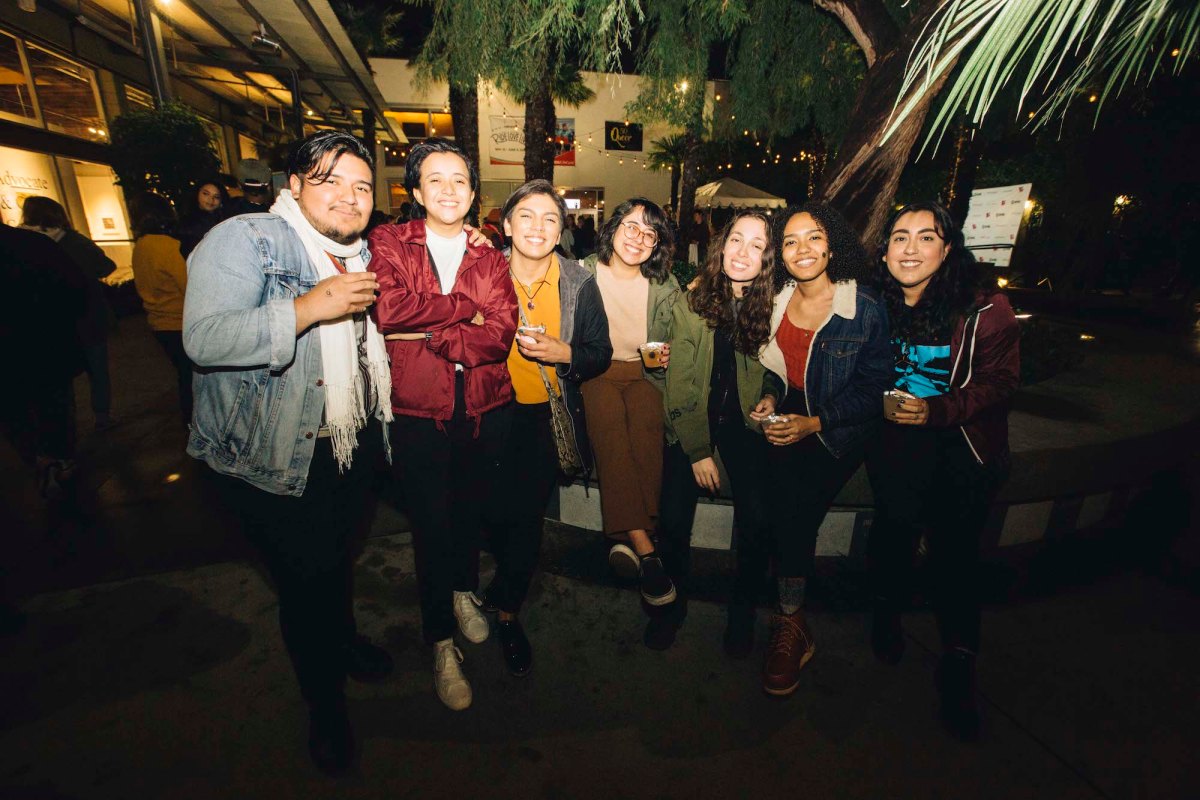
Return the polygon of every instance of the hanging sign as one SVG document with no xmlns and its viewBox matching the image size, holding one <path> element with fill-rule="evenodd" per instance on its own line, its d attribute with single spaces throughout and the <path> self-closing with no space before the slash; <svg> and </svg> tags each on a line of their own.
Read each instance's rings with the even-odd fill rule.
<svg viewBox="0 0 1200 800">
<path fill-rule="evenodd" d="M 967 218 L 964 227 L 965 243 L 979 261 L 988 262 L 1000 267 L 1009 267 L 1013 248 L 1025 215 L 1026 203 L 1030 198 L 1031 183 L 1010 186 L 979 189 L 972 192 Z M 994 248 L 987 245 L 999 245 Z"/>
<path fill-rule="evenodd" d="M 490 115 L 491 129 L 489 159 L 491 165 L 503 165 L 520 166 L 524 164 L 525 141 L 523 116 L 504 116 Z M 555 149 L 554 165 L 559 166 L 575 166 L 575 122 L 573 118 L 557 118 L 553 134 Z"/>
<path fill-rule="evenodd" d="M 617 151 L 641 151 L 643 147 L 643 139 L 642 124 L 630 124 L 620 121 L 605 121 L 605 149 Z"/>
</svg>

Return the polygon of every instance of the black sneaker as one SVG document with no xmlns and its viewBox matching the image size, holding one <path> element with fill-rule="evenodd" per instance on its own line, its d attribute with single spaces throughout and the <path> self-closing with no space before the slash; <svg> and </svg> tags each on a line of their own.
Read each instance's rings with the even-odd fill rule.
<svg viewBox="0 0 1200 800">
<path fill-rule="evenodd" d="M 344 773 L 352 763 L 355 749 L 353 734 L 344 701 L 339 701 L 311 706 L 310 713 L 309 751 L 314 764 L 323 772 L 330 775 L 338 775 Z"/>
<path fill-rule="evenodd" d="M 651 606 L 664 606 L 674 601 L 676 597 L 676 591 L 672 581 L 666 573 L 660 558 L 654 555 L 650 555 L 641 559 L 639 584 L 643 599 Z"/>
<path fill-rule="evenodd" d="M 956 648 L 944 653 L 935 672 L 935 682 L 940 698 L 940 717 L 946 731 L 954 738 L 963 742 L 974 742 L 979 739 L 980 717 L 976 701 L 975 672 L 975 654 L 962 648 Z"/>
<path fill-rule="evenodd" d="M 873 608 L 871 624 L 871 645 L 876 658 L 882 663 L 893 666 L 899 663 L 905 650 L 905 645 L 899 611 L 893 602 L 882 598 L 875 598 Z"/>
<path fill-rule="evenodd" d="M 723 638 L 723 648 L 726 654 L 733 658 L 744 658 L 750 655 L 753 650 L 755 632 L 756 610 L 753 605 L 733 604 L 729 607 L 726 627 Z"/>
<path fill-rule="evenodd" d="M 687 597 L 680 593 L 674 602 L 658 608 L 647 607 L 647 612 L 649 616 L 643 635 L 643 643 L 649 650 L 664 651 L 672 647 L 687 615 Z"/>
</svg>

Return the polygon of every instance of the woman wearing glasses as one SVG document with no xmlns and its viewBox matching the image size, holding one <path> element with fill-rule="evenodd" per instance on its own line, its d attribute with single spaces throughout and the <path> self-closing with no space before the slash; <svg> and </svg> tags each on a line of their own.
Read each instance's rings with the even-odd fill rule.
<svg viewBox="0 0 1200 800">
<path fill-rule="evenodd" d="M 600 485 L 604 534 L 628 540 L 629 544 L 618 543 L 610 550 L 609 562 L 620 575 L 639 578 L 643 599 L 652 606 L 664 606 L 675 600 L 675 590 L 655 550 L 653 535 L 657 519 L 662 467 L 664 430 L 662 394 L 669 351 L 668 342 L 672 306 L 681 289 L 670 271 L 674 245 L 667 218 L 659 206 L 644 198 L 633 198 L 619 205 L 600 231 L 597 254 L 583 262 L 595 275 L 608 319 L 613 353 L 609 370 L 582 385 L 586 422 L 591 436 Z M 640 348 L 646 343 L 662 343 L 648 351 L 645 365 Z"/>
</svg>

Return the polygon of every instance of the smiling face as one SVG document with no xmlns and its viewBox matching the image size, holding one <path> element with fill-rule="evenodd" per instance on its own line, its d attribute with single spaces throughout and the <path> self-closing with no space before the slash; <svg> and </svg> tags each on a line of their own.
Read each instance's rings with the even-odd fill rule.
<svg viewBox="0 0 1200 800">
<path fill-rule="evenodd" d="M 365 161 L 349 153 L 340 154 L 328 153 L 305 179 L 291 174 L 289 181 L 291 192 L 305 217 L 319 233 L 341 244 L 349 244 L 358 240 L 368 221 L 373 205 L 373 172 Z M 329 175 L 317 183 L 313 177 L 323 175 L 327 170 Z"/>
<path fill-rule="evenodd" d="M 520 201 L 512 209 L 510 215 L 504 222 L 504 234 L 511 240 L 514 251 L 530 261 L 537 261 L 548 257 L 558 242 L 563 223 L 558 204 L 550 197 L 544 194 L 531 194 Z"/>
<path fill-rule="evenodd" d="M 636 267 L 646 262 L 653 254 L 658 241 L 654 227 L 646 223 L 644 208 L 636 205 L 621 221 L 614 234 L 612 245 L 614 256 L 630 267 Z"/>
<path fill-rule="evenodd" d="M 763 265 L 763 257 L 768 246 L 768 232 L 762 220 L 754 217 L 742 217 L 734 223 L 722 248 L 722 270 L 733 283 L 735 296 L 740 296 L 744 287 L 761 273 Z"/>
<path fill-rule="evenodd" d="M 785 225 L 782 241 L 782 257 L 788 273 L 796 280 L 802 283 L 815 280 L 826 274 L 831 255 L 827 235 L 815 218 L 807 212 L 802 212 L 791 217 Z"/>
<path fill-rule="evenodd" d="M 455 153 L 445 152 L 432 152 L 421 162 L 419 187 L 414 187 L 414 197 L 426 210 L 428 224 L 436 230 L 455 229 L 460 228 L 469 211 L 475 195 L 471 185 L 468 165 L 463 158 Z"/>
<path fill-rule="evenodd" d="M 918 297 L 933 276 L 940 268 L 950 248 L 938 231 L 933 213 L 923 210 L 905 213 L 896 220 L 889 234 L 888 246 L 884 259 L 889 273 L 901 286 L 907 295 Z"/>
<path fill-rule="evenodd" d="M 220 208 L 221 204 L 221 196 L 218 187 L 213 184 L 205 184 L 199 187 L 197 194 L 197 204 L 200 211 L 207 212 L 213 212 Z"/>
</svg>

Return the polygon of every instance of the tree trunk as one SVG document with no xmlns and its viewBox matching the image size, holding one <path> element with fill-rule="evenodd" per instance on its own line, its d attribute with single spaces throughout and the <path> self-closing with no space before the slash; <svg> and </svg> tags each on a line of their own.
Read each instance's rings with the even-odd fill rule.
<svg viewBox="0 0 1200 800">
<path fill-rule="evenodd" d="M 964 124 L 960 128 L 956 146 L 955 161 L 946 194 L 946 206 L 951 216 L 961 228 L 965 223 L 969 208 L 971 195 L 975 187 L 978 170 L 982 155 L 983 147 L 977 136 L 972 135 L 973 131 L 970 126 Z"/>
<path fill-rule="evenodd" d="M 686 260 L 689 241 L 687 233 L 691 228 L 692 218 L 695 202 L 695 194 L 698 183 L 698 172 L 701 153 L 701 136 L 703 129 L 703 105 L 704 99 L 702 91 L 693 91 L 691 95 L 690 122 L 686 127 L 684 134 L 683 159 L 680 167 L 679 196 L 676 208 L 678 227 L 676 257 Z M 695 81 L 692 85 L 704 87 L 703 81 Z"/>
<path fill-rule="evenodd" d="M 525 180 L 545 179 L 553 183 L 555 146 L 554 139 L 556 116 L 553 100 L 551 94 L 551 79 L 548 62 L 542 66 L 543 74 L 533 85 L 533 91 L 525 103 L 524 137 L 525 143 L 524 156 Z"/>
<path fill-rule="evenodd" d="M 460 87 L 451 82 L 449 89 L 449 105 L 453 121 L 456 143 L 466 151 L 474 164 L 479 168 L 479 136 L 478 91 L 476 85 Z"/>
<path fill-rule="evenodd" d="M 878 242 L 891 209 L 898 182 L 922 129 L 933 99 L 940 91 L 954 64 L 950 64 L 883 147 L 878 144 L 890 120 L 913 42 L 923 29 L 920 25 L 909 25 L 902 34 L 888 15 L 881 0 L 816 0 L 816 4 L 839 17 L 860 45 L 868 62 L 868 70 L 859 91 L 847 128 L 849 132 L 822 178 L 816 194 L 844 214 L 869 248 Z M 928 19 L 938 0 L 924 0 L 912 14 L 915 20 Z"/>
<path fill-rule="evenodd" d="M 678 209 L 679 199 L 679 193 L 681 174 L 681 165 L 677 165 L 670 166 L 670 195 L 669 199 L 673 209 Z"/>
</svg>

